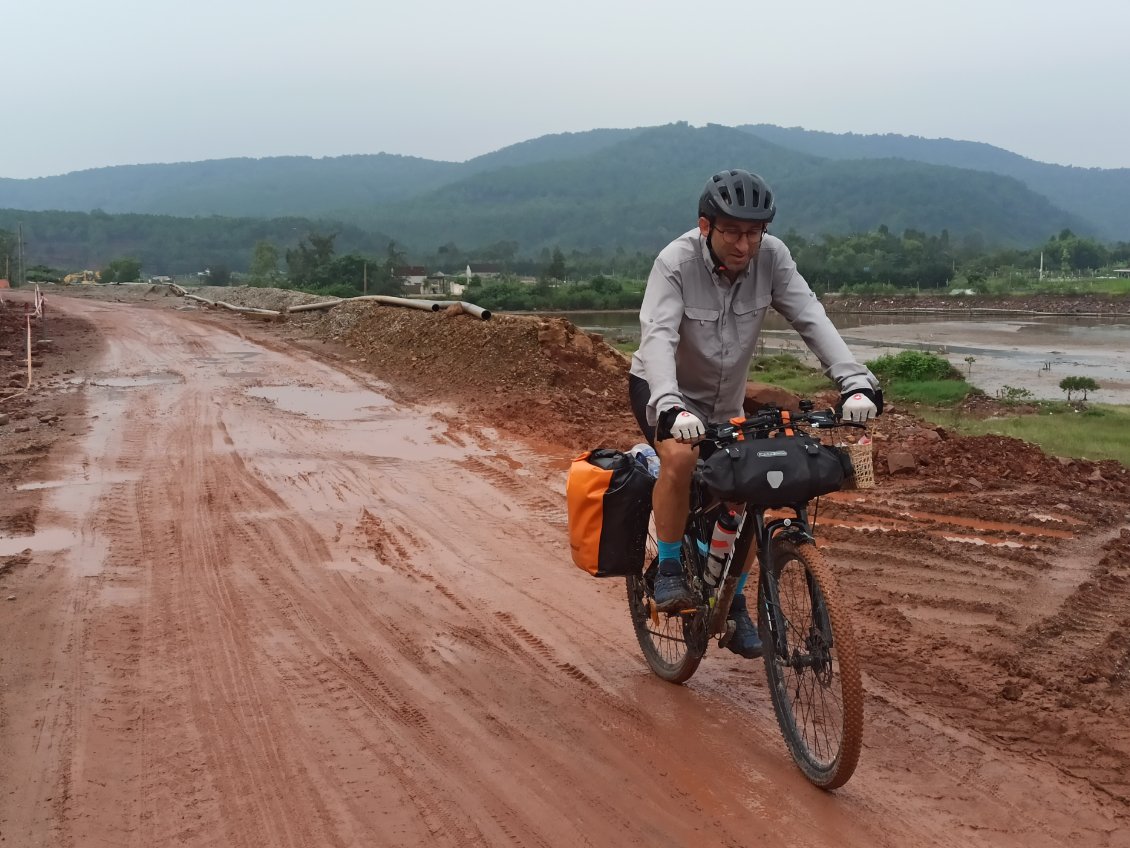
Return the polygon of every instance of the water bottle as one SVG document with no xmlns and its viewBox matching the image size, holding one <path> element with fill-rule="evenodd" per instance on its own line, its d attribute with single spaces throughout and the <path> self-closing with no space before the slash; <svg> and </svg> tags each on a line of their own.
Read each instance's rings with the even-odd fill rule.
<svg viewBox="0 0 1130 848">
<path fill-rule="evenodd" d="M 724 511 L 715 524 L 710 544 L 705 577 L 707 583 L 713 587 L 717 584 L 726 561 L 732 551 L 736 537 L 737 530 L 741 522 L 740 516 L 736 512 L 730 511 Z"/>
<path fill-rule="evenodd" d="M 634 446 L 629 452 L 635 459 L 638 464 L 651 476 L 657 479 L 659 474 L 660 461 L 654 448 L 648 444 L 642 443 Z"/>
</svg>

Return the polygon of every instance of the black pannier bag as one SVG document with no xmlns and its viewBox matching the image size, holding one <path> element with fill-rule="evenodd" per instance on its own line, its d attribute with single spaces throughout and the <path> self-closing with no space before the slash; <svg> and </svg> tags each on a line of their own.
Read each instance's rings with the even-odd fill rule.
<svg viewBox="0 0 1130 848">
<path fill-rule="evenodd" d="M 654 480 L 630 454 L 612 449 L 600 448 L 580 454 L 571 464 L 566 483 L 569 540 L 574 564 L 596 577 L 623 576 L 642 573 Z"/>
<path fill-rule="evenodd" d="M 699 470 L 703 483 L 721 500 L 747 503 L 767 507 L 781 507 L 804 503 L 821 495 L 840 489 L 851 474 L 851 463 L 846 453 L 805 436 L 793 436 L 740 441 L 719 449 L 703 462 Z"/>
</svg>

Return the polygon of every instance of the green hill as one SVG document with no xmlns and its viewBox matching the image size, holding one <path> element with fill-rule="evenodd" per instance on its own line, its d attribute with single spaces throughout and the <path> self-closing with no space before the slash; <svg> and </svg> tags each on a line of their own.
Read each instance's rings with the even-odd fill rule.
<svg viewBox="0 0 1130 848">
<path fill-rule="evenodd" d="M 87 253 L 110 249 L 117 255 L 148 250 L 181 268 L 210 247 L 202 242 L 176 254 L 170 233 L 188 223 L 145 223 L 144 214 L 174 216 L 180 222 L 218 215 L 241 221 L 301 218 L 299 226 L 264 224 L 276 244 L 293 244 L 298 231 L 342 229 L 341 251 L 347 238 L 384 249 L 390 237 L 421 254 L 453 242 L 466 248 L 511 241 L 527 256 L 549 247 L 653 251 L 694 223 L 696 198 L 708 173 L 726 167 L 747 167 L 764 175 L 777 190 L 779 213 L 774 229 L 815 236 L 869 230 L 884 224 L 897 233 L 906 228 L 970 238 L 989 246 L 1032 246 L 1064 228 L 1115 238 L 1130 238 L 1117 213 L 1104 216 L 1102 225 L 1055 199 L 1086 196 L 1086 189 L 1040 192 L 1022 177 L 994 172 L 990 167 L 1048 167 L 1061 179 L 1086 174 L 1086 179 L 1118 185 L 1128 171 L 1088 171 L 1045 166 L 986 145 L 888 137 L 842 137 L 754 125 L 739 128 L 714 125 L 696 128 L 680 123 L 657 127 L 555 134 L 522 142 L 459 164 L 383 154 L 324 158 L 284 157 L 114 167 L 30 180 L 0 180 L 0 208 L 122 213 L 111 238 L 104 218 L 89 217 L 96 234 L 85 241 Z M 82 251 L 63 225 L 39 247 L 76 258 Z M 229 232 L 217 232 L 212 246 L 233 245 L 237 236 L 252 238 L 238 248 L 246 252 L 258 237 L 251 223 L 241 223 Z M 1122 198 L 1103 188 L 1110 204 L 1130 203 L 1130 190 Z M 919 161 L 908 153 L 924 150 L 939 161 Z M 204 222 L 190 232 L 212 232 Z"/>
<path fill-rule="evenodd" d="M 977 235 L 987 243 L 1030 245 L 1065 227 L 1088 232 L 1088 223 L 1059 209 L 1012 178 L 897 160 L 875 160 L 862 166 L 796 152 L 736 129 L 714 125 L 698 128 L 677 124 L 645 130 L 593 153 L 554 163 L 551 169 L 539 164 L 482 172 L 416 198 L 378 209 L 358 220 L 392 233 L 416 250 L 433 250 L 439 243 L 482 244 L 505 238 L 519 242 L 524 252 L 549 247 L 658 249 L 674 234 L 694 226 L 696 199 L 707 174 L 724 167 L 740 165 L 759 171 L 778 191 L 777 232 L 793 229 L 807 235 L 868 230 L 885 223 L 893 229 L 911 228 L 957 235 Z"/>
<path fill-rule="evenodd" d="M 0 179 L 0 208 L 41 210 L 127 212 L 185 216 L 216 215 L 239 217 L 322 216 L 342 208 L 369 206 L 416 194 L 442 184 L 465 172 L 465 165 L 411 157 L 379 154 L 320 158 L 303 157 L 239 158 L 186 163 L 119 166 L 81 171 L 59 176 L 22 180 Z"/>
<path fill-rule="evenodd" d="M 345 225 L 299 218 L 232 218 L 216 216 L 189 218 L 155 215 L 64 212 L 34 212 L 0 209 L 0 231 L 15 232 L 18 224 L 22 229 L 28 263 L 70 270 L 100 268 L 113 259 L 129 256 L 140 260 L 145 275 L 193 273 L 217 264 L 238 271 L 249 267 L 253 245 L 265 239 L 284 250 L 312 233 L 338 232 L 334 247 L 339 254 L 354 252 L 383 257 L 391 239 L 386 235 Z"/>
<path fill-rule="evenodd" d="M 796 151 L 832 159 L 871 159 L 894 158 L 994 173 L 1015 178 L 1056 206 L 1091 222 L 1097 236 L 1110 240 L 1130 240 L 1130 168 L 1113 169 L 1081 168 L 1039 162 L 984 143 L 889 134 L 881 135 L 837 134 L 763 124 L 739 127 L 754 135 Z"/>
</svg>

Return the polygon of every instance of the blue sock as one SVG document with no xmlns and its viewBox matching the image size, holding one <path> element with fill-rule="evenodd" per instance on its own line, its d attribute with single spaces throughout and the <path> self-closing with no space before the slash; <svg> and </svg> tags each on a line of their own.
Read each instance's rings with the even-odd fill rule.
<svg viewBox="0 0 1130 848">
<path fill-rule="evenodd" d="M 658 550 L 658 554 L 660 562 L 667 560 L 680 560 L 682 544 L 681 542 L 666 542 L 659 540 L 657 542 Z"/>
</svg>

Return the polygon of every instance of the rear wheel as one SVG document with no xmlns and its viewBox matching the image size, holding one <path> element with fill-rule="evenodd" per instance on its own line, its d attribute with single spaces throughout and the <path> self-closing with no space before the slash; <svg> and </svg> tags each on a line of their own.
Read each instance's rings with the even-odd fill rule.
<svg viewBox="0 0 1130 848">
<path fill-rule="evenodd" d="M 706 613 L 701 610 L 693 614 L 676 614 L 655 612 L 652 597 L 654 581 L 658 568 L 657 547 L 653 521 L 650 521 L 644 562 L 648 565 L 643 574 L 627 576 L 628 604 L 634 629 L 646 661 L 656 675 L 670 682 L 680 684 L 689 679 L 697 669 L 708 645 Z M 692 562 L 691 552 L 684 550 L 684 562 Z"/>
<path fill-rule="evenodd" d="M 837 583 L 823 555 L 811 543 L 799 544 L 775 539 L 769 571 L 764 575 L 759 590 L 758 618 L 771 697 L 781 730 L 795 762 L 810 781 L 821 788 L 834 789 L 846 783 L 857 765 L 862 739 L 862 686 L 852 626 Z M 775 604 L 765 585 L 770 582 L 776 587 Z"/>
</svg>

